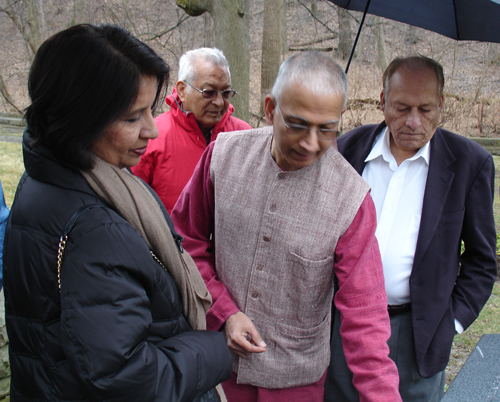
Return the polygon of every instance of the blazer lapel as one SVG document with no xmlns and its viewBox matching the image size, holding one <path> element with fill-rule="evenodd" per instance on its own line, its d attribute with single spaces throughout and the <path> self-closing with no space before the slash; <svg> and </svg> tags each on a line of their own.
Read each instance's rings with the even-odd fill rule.
<svg viewBox="0 0 500 402">
<path fill-rule="evenodd" d="M 374 126 L 360 137 L 357 141 L 348 148 L 341 152 L 345 159 L 349 161 L 349 162 L 360 175 L 361 175 L 366 164 L 365 161 L 366 158 L 369 154 L 372 148 L 375 138 L 386 126 L 385 122 L 381 123 L 381 124 Z"/>
<path fill-rule="evenodd" d="M 447 200 L 448 193 L 455 176 L 448 168 L 455 160 L 455 158 L 441 134 L 439 127 L 431 141 L 430 160 L 429 169 L 425 188 L 421 220 L 413 264 L 413 269 L 418 266 L 432 239 L 440 220 L 444 206 Z"/>
</svg>

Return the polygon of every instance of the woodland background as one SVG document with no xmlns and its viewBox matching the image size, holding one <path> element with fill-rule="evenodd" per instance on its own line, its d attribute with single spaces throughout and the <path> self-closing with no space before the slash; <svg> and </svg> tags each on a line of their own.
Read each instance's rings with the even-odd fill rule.
<svg viewBox="0 0 500 402">
<path fill-rule="evenodd" d="M 216 46 L 224 51 L 230 62 L 234 88 L 240 93 L 232 100 L 236 110 L 235 115 L 248 121 L 253 126 L 264 125 L 260 102 L 272 85 L 280 62 L 295 52 L 314 49 L 328 52 L 345 66 L 362 13 L 347 12 L 324 0 L 176 0 L 23 0 L 0 0 L 0 113 L 20 115 L 29 102 L 26 86 L 29 67 L 38 46 L 52 34 L 76 23 L 113 23 L 123 26 L 162 55 L 172 68 L 171 86 L 176 83 L 178 60 L 185 51 L 202 46 Z M 344 131 L 363 124 L 382 121 L 379 103 L 382 71 L 394 57 L 418 53 L 431 57 L 443 64 L 446 78 L 445 91 L 446 100 L 441 125 L 464 136 L 483 137 L 498 137 L 500 132 L 500 56 L 498 44 L 456 41 L 428 31 L 378 17 L 368 16 L 359 41 L 355 57 L 348 74 L 350 84 L 348 109 L 344 115 Z M 180 6 L 195 14 L 200 16 L 189 16 Z"/>
</svg>

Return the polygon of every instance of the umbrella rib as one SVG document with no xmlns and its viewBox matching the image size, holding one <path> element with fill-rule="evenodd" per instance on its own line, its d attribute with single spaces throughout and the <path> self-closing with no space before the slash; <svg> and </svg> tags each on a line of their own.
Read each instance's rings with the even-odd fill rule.
<svg viewBox="0 0 500 402">
<path fill-rule="evenodd" d="M 453 9 L 455 22 L 456 30 L 457 40 L 460 40 L 459 26 L 458 24 L 456 8 L 456 0 L 453 0 Z"/>
<path fill-rule="evenodd" d="M 348 61 L 345 71 L 346 75 L 348 71 L 354 54 L 354 53 L 364 22 L 371 0 L 367 0 L 367 1 L 362 19 L 355 39 Z"/>
</svg>

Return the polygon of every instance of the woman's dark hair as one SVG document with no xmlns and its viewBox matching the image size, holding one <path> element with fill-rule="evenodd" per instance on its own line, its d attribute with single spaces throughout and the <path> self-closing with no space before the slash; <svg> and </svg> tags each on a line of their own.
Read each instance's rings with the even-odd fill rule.
<svg viewBox="0 0 500 402">
<path fill-rule="evenodd" d="M 169 66 L 148 46 L 137 39 L 124 29 L 118 26 L 108 25 L 96 26 L 84 24 L 74 26 L 56 34 L 44 42 L 37 52 L 29 73 L 28 88 L 32 103 L 27 109 L 25 117 L 35 144 L 39 143 L 52 151 L 57 159 L 66 165 L 78 170 L 90 170 L 92 166 L 92 146 L 107 126 L 122 116 L 135 101 L 138 95 L 141 77 L 146 76 L 156 76 L 158 85 L 153 110 L 157 107 L 167 86 L 169 77 Z"/>
</svg>

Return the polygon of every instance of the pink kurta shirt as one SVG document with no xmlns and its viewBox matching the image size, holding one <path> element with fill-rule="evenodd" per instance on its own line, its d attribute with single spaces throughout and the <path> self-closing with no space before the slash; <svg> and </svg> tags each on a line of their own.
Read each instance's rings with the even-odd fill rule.
<svg viewBox="0 0 500 402">
<path fill-rule="evenodd" d="M 334 268 L 339 284 L 339 290 L 335 296 L 335 303 L 342 316 L 342 335 L 346 358 L 354 377 L 354 382 L 360 393 L 362 401 L 399 401 L 397 369 L 394 364 L 388 357 L 387 341 L 390 331 L 381 262 L 376 239 L 374 235 L 376 226 L 376 214 L 371 196 L 367 194 L 349 228 L 338 241 L 335 251 Z M 218 330 L 229 317 L 239 311 L 228 290 L 219 279 L 216 271 L 212 237 L 214 226 L 214 188 L 210 175 L 213 144 L 211 144 L 200 160 L 190 181 L 181 195 L 171 215 L 179 233 L 185 237 L 184 246 L 196 262 L 201 273 L 213 298 L 213 304 L 207 315 L 207 329 Z"/>
</svg>

